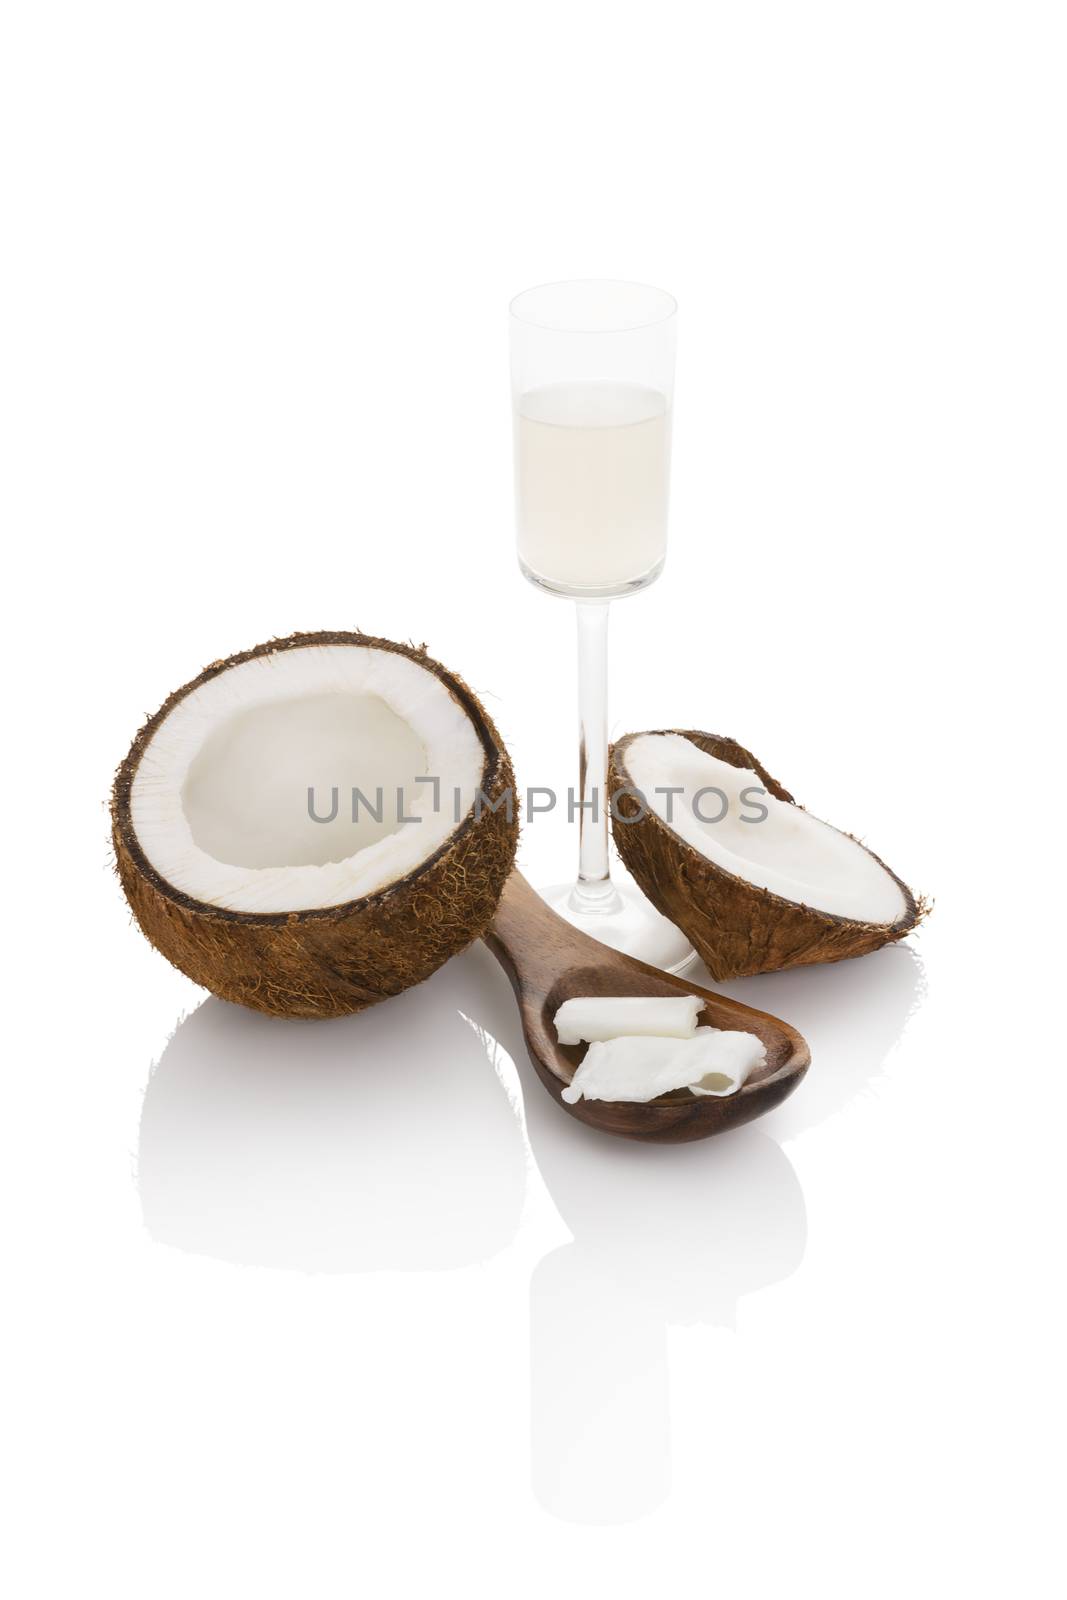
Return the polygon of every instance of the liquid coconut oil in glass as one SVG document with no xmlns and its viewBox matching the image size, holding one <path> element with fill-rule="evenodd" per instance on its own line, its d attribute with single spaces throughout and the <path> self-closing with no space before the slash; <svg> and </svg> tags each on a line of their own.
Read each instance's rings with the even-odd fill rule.
<svg viewBox="0 0 1067 1600">
<path fill-rule="evenodd" d="M 520 396 L 516 410 L 516 481 L 519 558 L 528 576 L 547 587 L 570 595 L 614 595 L 652 580 L 661 568 L 666 546 L 671 414 L 664 394 L 652 389 L 620 382 L 564 383 L 533 389 Z"/>
</svg>

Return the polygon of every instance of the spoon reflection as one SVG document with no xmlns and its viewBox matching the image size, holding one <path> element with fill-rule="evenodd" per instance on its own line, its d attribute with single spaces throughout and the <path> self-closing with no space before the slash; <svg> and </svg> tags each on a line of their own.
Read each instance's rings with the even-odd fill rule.
<svg viewBox="0 0 1067 1600">
<path fill-rule="evenodd" d="M 817 1063 L 795 1095 L 755 1128 L 744 1127 L 706 1145 L 635 1145 L 606 1139 L 560 1115 L 535 1084 L 518 1020 L 500 987 L 485 989 L 479 1014 L 486 1029 L 513 1055 L 522 1076 L 528 1136 L 538 1169 L 573 1240 L 544 1256 L 531 1278 L 531 1461 L 534 1493 L 546 1511 L 582 1524 L 624 1524 L 655 1508 L 669 1493 L 671 1456 L 667 1337 L 670 1326 L 734 1327 L 742 1299 L 789 1277 L 801 1264 L 808 1234 L 803 1192 L 788 1157 L 777 1142 L 842 1111 L 869 1087 L 923 998 L 923 967 L 911 947 L 899 945 L 857 961 L 717 985 L 699 970 L 693 981 L 719 987 L 747 1004 L 791 1017 L 810 1041 Z M 466 971 L 488 961 L 485 951 L 463 958 Z"/>
</svg>

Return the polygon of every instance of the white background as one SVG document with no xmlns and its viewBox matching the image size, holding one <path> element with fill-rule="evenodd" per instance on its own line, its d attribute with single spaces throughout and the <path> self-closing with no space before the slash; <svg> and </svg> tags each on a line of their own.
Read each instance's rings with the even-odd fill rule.
<svg viewBox="0 0 1067 1600">
<path fill-rule="evenodd" d="M 1060 620 L 1065 348 L 1063 7 L 1028 3 L 493 4 L 15 3 L 0 42 L 7 821 L 3 1140 L 6 1588 L 22 1596 L 296 1596 L 713 1592 L 731 1596 L 1053 1593 L 1059 1586 L 1061 1155 L 1063 1132 Z M 655 1150 L 596 1138 L 553 1108 L 526 1064 L 506 981 L 479 947 L 400 1000 L 342 1024 L 281 1025 L 206 1000 L 134 930 L 110 870 L 104 797 L 142 717 L 211 659 L 295 628 L 352 627 L 425 642 L 487 698 L 525 783 L 567 784 L 574 766 L 572 615 L 520 581 L 513 551 L 505 305 L 527 283 L 600 274 L 661 282 L 680 302 L 671 552 L 659 585 L 613 610 L 612 728 L 699 726 L 739 737 L 815 812 L 863 836 L 937 906 L 921 936 L 865 961 L 730 986 L 807 1034 L 815 1064 L 795 1098 L 751 1129 L 709 1144 Z M 575 854 L 565 823 L 539 822 L 521 844 L 531 877 L 561 878 Z"/>
</svg>

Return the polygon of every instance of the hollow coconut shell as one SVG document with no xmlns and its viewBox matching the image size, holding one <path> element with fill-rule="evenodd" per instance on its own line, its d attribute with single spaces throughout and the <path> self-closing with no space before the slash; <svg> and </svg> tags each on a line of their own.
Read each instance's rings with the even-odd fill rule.
<svg viewBox="0 0 1067 1600">
<path fill-rule="evenodd" d="M 423 981 L 487 930 L 513 863 L 519 830 L 514 805 L 492 809 L 515 784 L 511 762 L 496 728 L 475 694 L 463 681 L 419 648 L 355 632 L 298 633 L 213 663 L 196 678 L 174 692 L 140 730 L 116 775 L 111 800 L 112 834 L 117 872 L 136 920 L 149 941 L 180 971 L 219 997 L 275 1016 L 329 1018 L 357 1012 Z M 140 845 L 131 817 L 131 788 L 141 758 L 160 725 L 184 697 L 227 670 L 256 658 L 317 645 L 367 647 L 407 657 L 434 674 L 471 719 L 485 755 L 480 790 L 489 804 L 469 812 L 439 849 L 405 877 L 364 898 L 322 908 L 265 914 L 230 910 L 195 900 L 159 876 Z"/>
<path fill-rule="evenodd" d="M 929 908 L 871 851 L 866 852 L 889 874 L 903 894 L 905 913 L 891 925 L 856 921 L 789 900 L 733 874 L 685 842 L 663 819 L 650 812 L 643 818 L 627 772 L 627 747 L 639 734 L 629 734 L 611 747 L 608 776 L 614 841 L 622 860 L 650 902 L 684 932 L 716 981 L 859 957 L 904 937 L 916 927 Z M 705 752 L 734 767 L 754 771 L 770 794 L 792 806 L 798 803 L 749 751 L 732 739 L 698 730 L 655 730 L 680 735 Z"/>
</svg>

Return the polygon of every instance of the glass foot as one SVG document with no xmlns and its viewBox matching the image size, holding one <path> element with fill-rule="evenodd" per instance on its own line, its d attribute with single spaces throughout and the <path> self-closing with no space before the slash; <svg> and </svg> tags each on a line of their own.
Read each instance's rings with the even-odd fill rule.
<svg viewBox="0 0 1067 1600">
<path fill-rule="evenodd" d="M 678 974 L 687 969 L 696 958 L 694 951 L 683 933 L 656 910 L 634 884 L 609 882 L 592 888 L 572 882 L 538 890 L 555 912 L 581 931 L 611 947 L 670 973 Z"/>
</svg>

